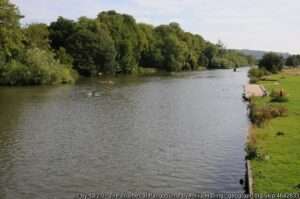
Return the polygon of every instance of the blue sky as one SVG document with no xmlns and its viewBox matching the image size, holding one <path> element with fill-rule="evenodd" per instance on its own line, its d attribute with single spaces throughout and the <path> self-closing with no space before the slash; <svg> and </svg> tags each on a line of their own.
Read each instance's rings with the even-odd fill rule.
<svg viewBox="0 0 300 199">
<path fill-rule="evenodd" d="M 81 16 L 95 17 L 100 12 L 106 10 L 114 10 L 132 15 L 136 18 L 138 22 L 144 22 L 156 25 L 169 23 L 174 21 L 180 23 L 184 30 L 199 34 L 209 41 L 216 42 L 220 40 L 229 48 L 241 48 L 278 51 L 294 53 L 300 54 L 300 0 L 10 0 L 19 7 L 21 11 L 26 17 L 22 23 L 41 22 L 49 22 L 55 20 L 59 16 L 63 16 L 67 18 L 76 19 Z"/>
</svg>

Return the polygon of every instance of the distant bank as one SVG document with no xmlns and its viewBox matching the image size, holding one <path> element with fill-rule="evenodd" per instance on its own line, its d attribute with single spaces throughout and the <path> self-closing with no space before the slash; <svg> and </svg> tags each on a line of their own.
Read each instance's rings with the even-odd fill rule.
<svg viewBox="0 0 300 199">
<path fill-rule="evenodd" d="M 254 50 L 246 49 L 232 49 L 235 50 L 245 55 L 254 57 L 257 61 L 258 60 L 262 59 L 263 55 L 271 51 Z M 274 52 L 276 53 L 283 56 L 285 59 L 289 57 L 290 55 L 290 53 L 284 52 Z"/>
</svg>

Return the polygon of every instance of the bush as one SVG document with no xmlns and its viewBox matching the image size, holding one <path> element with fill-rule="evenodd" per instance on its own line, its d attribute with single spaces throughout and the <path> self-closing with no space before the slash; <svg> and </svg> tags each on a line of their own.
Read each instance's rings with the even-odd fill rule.
<svg viewBox="0 0 300 199">
<path fill-rule="evenodd" d="M 261 126 L 267 121 L 274 118 L 287 116 L 288 111 L 287 108 L 286 108 L 282 106 L 277 106 L 267 105 L 258 108 L 257 105 L 252 102 L 249 105 L 250 112 L 249 113 L 249 117 L 250 119 L 255 125 L 260 126 Z"/>
<path fill-rule="evenodd" d="M 264 77 L 269 75 L 272 74 L 265 69 L 263 68 L 251 68 L 248 72 L 248 76 L 250 79 L 250 83 L 257 83 L 259 81 L 264 79 Z"/>
<path fill-rule="evenodd" d="M 76 73 L 71 69 L 71 66 L 62 64 L 54 58 L 54 54 L 50 52 L 45 50 L 41 50 L 37 48 L 26 50 L 23 62 L 13 60 L 1 67 L 0 84 L 5 85 L 35 85 L 48 84 L 67 83 L 71 83 L 75 82 L 76 77 Z"/>
<path fill-rule="evenodd" d="M 288 100 L 287 93 L 285 92 L 281 89 L 282 90 L 276 91 L 277 90 L 272 90 L 271 95 L 270 93 L 271 98 L 271 102 L 280 102 L 278 103 L 287 102 Z"/>
<path fill-rule="evenodd" d="M 39 48 L 35 48 L 33 49 L 29 49 L 26 53 L 26 55 L 25 62 L 28 66 L 32 74 L 32 84 L 48 84 L 69 83 L 73 83 L 75 80 L 75 78 L 72 71 L 71 66 L 62 64 L 57 60 L 54 58 L 54 54 L 48 51 L 37 49 Z"/>
<path fill-rule="evenodd" d="M 30 80 L 30 72 L 27 66 L 17 61 L 13 60 L 12 61 L 8 63 L 2 68 L 2 72 L 0 78 L 0 84 L 5 85 L 19 85 L 28 84 Z"/>
<path fill-rule="evenodd" d="M 255 77 L 251 77 L 250 80 L 251 85 L 252 84 L 256 84 L 259 80 L 259 79 Z"/>
<path fill-rule="evenodd" d="M 249 160 L 250 160 L 254 159 L 258 157 L 258 151 L 257 147 L 253 144 L 248 143 L 245 149 L 247 156 L 246 154 L 246 159 Z"/>
<path fill-rule="evenodd" d="M 270 72 L 269 72 L 263 68 L 251 68 L 248 73 L 248 76 L 251 78 L 259 79 L 263 77 L 264 76 L 270 75 Z"/>
</svg>

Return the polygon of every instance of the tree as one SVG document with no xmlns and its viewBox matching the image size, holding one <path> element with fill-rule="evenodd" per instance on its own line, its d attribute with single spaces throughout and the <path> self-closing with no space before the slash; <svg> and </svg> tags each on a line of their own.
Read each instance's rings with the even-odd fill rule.
<svg viewBox="0 0 300 199">
<path fill-rule="evenodd" d="M 57 21 L 51 23 L 49 27 L 49 36 L 51 43 L 51 47 L 57 50 L 61 47 L 65 47 L 67 44 L 67 40 L 72 34 L 76 32 L 76 25 L 74 21 L 72 20 L 66 19 L 62 17 L 58 17 Z"/>
<path fill-rule="evenodd" d="M 35 23 L 37 24 L 31 24 L 27 27 L 24 30 L 26 38 L 26 43 L 27 47 L 32 48 L 36 47 L 42 49 L 46 50 L 50 49 L 50 45 L 49 36 L 48 26 L 45 24 L 39 23 Z"/>
<path fill-rule="evenodd" d="M 169 24 L 171 25 L 163 25 L 159 26 L 154 29 L 154 43 L 150 51 L 151 59 L 155 67 L 169 71 L 180 71 L 187 66 L 188 61 L 191 61 L 192 58 L 189 53 L 187 43 L 183 40 L 184 36 L 184 33 L 178 24 L 174 23 Z"/>
<path fill-rule="evenodd" d="M 300 66 L 300 55 L 293 55 L 289 56 L 286 60 L 286 65 L 288 66 L 295 67 Z"/>
<path fill-rule="evenodd" d="M 215 68 L 226 68 L 244 65 L 250 62 L 249 57 L 226 49 L 222 43 L 214 44 L 206 41 L 199 35 L 185 32 L 178 23 L 172 23 L 155 27 L 147 24 L 137 24 L 132 16 L 125 14 L 120 14 L 114 11 L 102 12 L 94 19 L 82 17 L 75 21 L 60 17 L 49 25 L 43 24 L 31 24 L 23 29 L 19 23 L 22 17 L 16 7 L 7 0 L 0 0 L 0 84 L 46 84 L 54 82 L 62 82 L 69 77 L 73 76 L 72 64 L 81 75 L 94 75 L 100 72 L 112 74 L 119 73 L 135 73 L 141 71 L 138 67 L 149 67 L 169 71 L 196 70 L 200 67 Z"/>
<path fill-rule="evenodd" d="M 180 43 L 174 35 L 170 35 L 164 39 L 164 43 L 165 47 L 162 52 L 163 52 L 164 58 L 165 56 L 164 63 L 165 69 L 168 71 L 180 71 L 184 64 L 184 47 L 183 49 Z"/>
<path fill-rule="evenodd" d="M 204 51 L 204 55 L 207 57 L 208 61 L 208 68 L 212 68 L 214 67 L 213 64 L 213 59 L 217 54 L 217 47 L 214 45 L 210 43 L 207 43 L 207 46 Z"/>
<path fill-rule="evenodd" d="M 207 65 L 204 63 L 205 61 L 204 59 L 203 61 L 201 56 L 202 56 L 205 46 L 205 42 L 203 38 L 201 36 L 192 34 L 193 33 L 183 32 L 185 33 L 180 33 L 178 37 L 182 39 L 182 40 L 185 44 L 186 45 L 187 55 L 185 58 L 185 64 L 184 69 L 193 70 L 197 70 L 199 66 Z"/>
<path fill-rule="evenodd" d="M 113 42 L 109 35 L 105 31 L 99 32 L 97 34 L 85 29 L 78 31 L 68 38 L 66 48 L 74 60 L 75 69 L 77 69 L 80 74 L 87 75 L 94 75 L 98 72 L 104 72 L 115 73 L 115 60 L 116 52 L 114 47 Z"/>
<path fill-rule="evenodd" d="M 56 51 L 55 52 L 56 56 L 54 57 L 60 61 L 60 63 L 68 65 L 73 65 L 74 59 L 73 61 L 73 57 L 66 52 L 65 48 L 61 47 Z"/>
<path fill-rule="evenodd" d="M 129 73 L 136 71 L 140 58 L 143 46 L 141 40 L 142 35 L 140 30 L 134 18 L 131 16 L 124 14 L 123 15 L 119 14 L 114 11 L 110 11 L 106 12 L 103 12 L 98 15 L 97 20 L 101 23 L 105 25 L 111 36 L 114 42 L 116 51 L 117 52 L 116 59 L 118 67 L 118 72 Z"/>
<path fill-rule="evenodd" d="M 22 17 L 19 11 L 15 5 L 10 3 L 8 0 L 0 0 L 0 27 L 1 25 L 0 32 L 0 48 L 2 52 L 1 54 L 1 58 L 5 60 L 1 60 L 7 62 L 12 59 L 18 57 L 22 53 L 23 45 L 23 39 L 24 39 L 20 25 L 20 20 Z"/>
<path fill-rule="evenodd" d="M 218 47 L 218 55 L 220 56 L 224 56 L 225 55 L 227 51 L 226 50 L 225 44 L 220 40 L 219 40 L 217 44 L 216 45 L 217 49 Z"/>
<path fill-rule="evenodd" d="M 282 70 L 284 63 L 284 58 L 282 56 L 272 52 L 270 53 L 266 53 L 263 57 L 259 62 L 259 67 L 262 68 L 263 68 L 270 72 L 275 73 L 276 73 Z"/>
<path fill-rule="evenodd" d="M 140 57 L 139 64 L 140 66 L 145 67 L 153 67 L 157 64 L 154 63 L 153 56 L 154 53 L 153 53 L 155 45 L 154 28 L 152 25 L 144 24 L 138 24 L 141 35 L 142 44 L 143 44 Z"/>
<path fill-rule="evenodd" d="M 67 83 L 75 81 L 75 72 L 72 70 L 70 65 L 61 64 L 54 56 L 49 47 L 48 32 L 48 27 L 44 24 L 34 24 L 30 25 L 26 28 L 22 29 L 20 25 L 20 20 L 22 17 L 15 5 L 11 4 L 8 0 L 0 0 L 0 22 L 1 26 L 0 31 L 0 84 L 9 85 L 21 85 L 44 84 Z"/>
</svg>

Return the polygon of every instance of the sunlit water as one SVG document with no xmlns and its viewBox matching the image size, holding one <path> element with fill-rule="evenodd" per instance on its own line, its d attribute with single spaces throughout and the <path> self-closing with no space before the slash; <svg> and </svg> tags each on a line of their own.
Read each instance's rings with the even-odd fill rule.
<svg viewBox="0 0 300 199">
<path fill-rule="evenodd" d="M 83 80 L 76 85 L 49 87 L 32 87 L 14 88 L 0 87 L 0 198 L 8 199 L 15 198 L 73 198 L 75 194 L 82 192 L 206 192 L 243 192 L 243 187 L 238 183 L 245 175 L 244 148 L 248 125 L 246 105 L 241 99 L 242 87 L 247 81 L 247 68 L 235 73 L 231 70 L 219 70 L 179 74 L 172 77 L 126 77 L 114 79 L 114 84 L 104 82 L 100 80 Z"/>
</svg>

